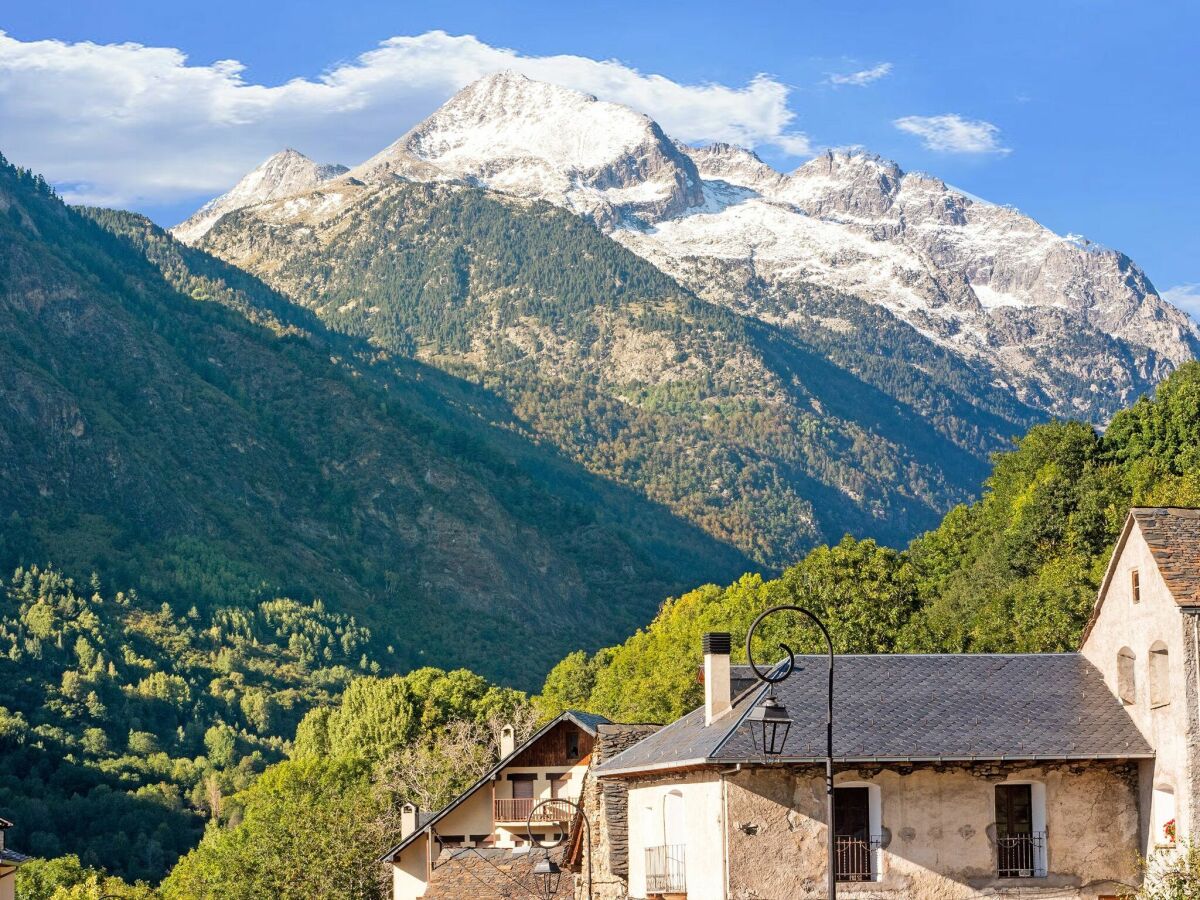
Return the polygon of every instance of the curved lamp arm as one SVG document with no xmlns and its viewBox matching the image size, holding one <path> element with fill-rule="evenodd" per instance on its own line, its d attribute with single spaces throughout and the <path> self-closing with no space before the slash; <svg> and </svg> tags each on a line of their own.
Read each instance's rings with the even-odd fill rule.
<svg viewBox="0 0 1200 900">
<path fill-rule="evenodd" d="M 554 804 L 565 804 L 571 807 L 580 818 L 584 826 L 588 845 L 588 868 L 587 899 L 591 900 L 593 891 L 592 884 L 592 837 L 590 823 L 582 808 L 577 802 L 564 798 L 548 798 L 539 801 L 531 809 L 527 819 L 527 837 L 532 847 L 539 846 L 546 850 L 548 859 L 550 850 L 562 845 L 566 839 L 566 832 L 555 842 L 547 846 L 535 840 L 532 833 L 532 824 L 534 816 L 543 806 Z"/>
<path fill-rule="evenodd" d="M 781 642 L 779 646 L 787 656 L 785 667 L 781 670 L 764 672 L 756 663 L 752 654 L 752 640 L 758 628 L 767 617 L 776 613 L 788 611 L 800 613 L 808 618 L 820 631 L 827 645 L 830 670 L 832 672 L 834 656 L 832 641 L 826 626 L 816 615 L 807 609 L 798 605 L 787 604 L 770 607 L 757 616 L 747 633 L 746 644 L 746 653 L 748 662 L 758 679 L 769 684 L 777 684 L 789 677 L 795 669 L 795 653 L 789 645 Z"/>
</svg>

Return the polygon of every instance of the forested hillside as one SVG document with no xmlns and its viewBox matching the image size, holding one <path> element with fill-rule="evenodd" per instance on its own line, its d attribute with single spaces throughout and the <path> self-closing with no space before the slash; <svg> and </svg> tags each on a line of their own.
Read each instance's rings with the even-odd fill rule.
<svg viewBox="0 0 1200 900">
<path fill-rule="evenodd" d="M 305 604 L 283 599 L 175 613 L 168 604 L 151 604 L 133 592 L 109 592 L 97 581 L 79 586 L 55 571 L 27 569 L 0 583 L 0 814 L 16 823 L 10 839 L 28 853 L 51 857 L 66 852 L 132 877 L 157 879 L 200 838 L 205 820 L 228 814 L 226 798 L 247 787 L 268 763 L 279 760 L 303 713 L 340 695 L 353 676 L 379 670 L 366 657 L 371 634 L 348 617 L 329 612 L 320 602 Z"/>
<path fill-rule="evenodd" d="M 955 503 L 968 498 L 986 472 L 986 456 L 1040 417 L 985 372 L 977 371 L 880 308 L 814 289 L 804 302 L 788 297 L 796 327 L 780 328 L 705 302 L 580 218 L 545 203 L 520 201 L 460 185 L 391 183 L 373 192 L 347 183 L 295 202 L 298 208 L 340 208 L 333 218 L 287 216 L 290 200 L 227 214 L 199 245 L 260 276 L 341 332 L 365 337 L 384 351 L 417 358 L 478 381 L 508 398 L 532 431 L 599 475 L 635 489 L 745 551 L 762 567 L 774 569 L 792 562 L 815 544 L 851 533 L 898 545 L 931 526 Z"/>
<path fill-rule="evenodd" d="M 0 557 L 0 571 L 51 564 L 80 579 L 98 571 L 113 589 L 133 588 L 179 613 L 284 596 L 324 602 L 373 629 L 373 650 L 389 670 L 468 662 L 493 678 L 532 686 L 571 645 L 612 640 L 645 620 L 663 594 L 687 584 L 698 573 L 728 576 L 742 570 L 745 558 L 628 490 L 610 485 L 530 440 L 504 404 L 480 389 L 416 363 L 371 364 L 352 340 L 328 333 L 318 321 L 246 274 L 177 243 L 144 220 L 118 212 L 89 218 L 62 205 L 41 179 L 0 164 Z"/>
<path fill-rule="evenodd" d="M 776 603 L 799 602 L 812 608 L 828 623 L 838 652 L 1036 652 L 1075 648 L 1115 540 L 1130 505 L 1200 506 L 1200 363 L 1188 363 L 1161 384 L 1156 393 L 1118 414 L 1102 435 L 1083 423 L 1059 422 L 1033 427 L 1012 451 L 998 455 L 980 501 L 954 508 L 939 526 L 899 551 L 851 538 L 815 550 L 774 580 L 751 574 L 726 587 L 704 586 L 667 602 L 650 625 L 619 646 L 567 656 L 549 676 L 543 693 L 549 709 L 584 708 L 624 721 L 670 721 L 700 703 L 703 695 L 694 678 L 702 632 L 727 629 L 733 633 L 735 658 L 742 658 L 746 628 L 761 610 Z M 796 622 L 773 621 L 764 630 L 764 647 L 774 647 L 785 631 L 796 648 L 818 649 L 813 635 Z"/>
<path fill-rule="evenodd" d="M 353 659 L 364 636 L 355 625 L 316 608 L 272 600 L 234 629 L 191 614 L 176 619 L 131 597 L 84 601 L 52 574 L 24 573 L 7 591 L 21 613 L 3 629 L 35 693 L 9 696 L 4 729 L 12 759 L 40 761 L 48 783 L 6 778 L 0 814 L 20 813 L 41 824 L 40 804 L 75 812 L 79 828 L 51 823 L 69 838 L 60 847 L 104 862 L 112 844 L 88 841 L 90 816 L 123 809 L 131 843 L 145 853 L 153 835 L 172 834 L 178 850 L 195 837 L 204 816 L 213 818 L 199 847 L 177 867 L 162 889 L 168 898 L 247 898 L 273 891 L 286 898 L 300 871 L 307 898 L 382 897 L 369 860 L 395 836 L 394 810 L 406 799 L 434 809 L 479 774 L 493 757 L 496 723 L 515 719 L 523 729 L 567 707 L 592 709 L 617 719 L 669 721 L 701 702 L 695 675 L 702 632 L 727 628 L 735 634 L 735 655 L 750 619 L 772 602 L 804 601 L 829 623 L 839 652 L 1059 650 L 1075 646 L 1117 531 L 1130 504 L 1200 504 L 1200 364 L 1187 364 L 1156 392 L 1119 415 L 1104 435 L 1072 422 L 1037 426 L 997 462 L 980 501 L 951 511 L 940 526 L 899 551 L 851 538 L 815 550 L 775 580 L 749 575 L 726 587 L 704 586 L 667 602 L 652 623 L 622 644 L 593 654 L 571 653 L 551 673 L 535 705 L 468 672 L 417 671 L 404 678 L 356 674 L 371 663 Z M 98 877 L 68 858 L 23 871 L 24 884 L 75 884 L 79 899 Z M 308 712 L 285 749 L 293 758 L 254 775 L 286 745 L 262 734 L 255 721 L 264 713 L 289 730 L 303 706 L 346 684 L 343 695 Z M 111 774 L 132 797 L 93 786 L 82 801 L 47 802 L 61 784 L 97 783 Z M 809 634 L 792 622 L 774 621 L 764 643 L 786 638 L 800 649 L 816 650 Z M 314 829 L 339 833 L 336 852 L 310 841 Z M 51 622 L 41 663 L 26 655 Z M 312 642 L 283 647 L 281 631 L 311 635 Z M 157 735 L 139 731 L 146 710 L 155 710 Z M 98 704 L 121 713 L 108 725 L 93 717 Z M 68 754 L 59 775 L 49 763 L 48 749 Z M 168 661 L 153 647 L 195 648 Z M 160 745 L 140 762 L 132 757 L 150 740 Z M 125 872 L 146 872 L 118 857 L 111 862 Z M 22 840 L 50 840 L 20 829 Z"/>
</svg>

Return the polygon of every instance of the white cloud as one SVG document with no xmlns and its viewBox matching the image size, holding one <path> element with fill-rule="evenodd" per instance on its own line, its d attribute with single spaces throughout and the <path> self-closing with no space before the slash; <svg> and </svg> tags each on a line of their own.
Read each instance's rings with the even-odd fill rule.
<svg viewBox="0 0 1200 900">
<path fill-rule="evenodd" d="M 837 86 L 866 86 L 890 74 L 893 68 L 893 64 L 889 62 L 883 62 L 869 69 L 843 74 L 832 74 L 828 77 L 830 83 Z"/>
<path fill-rule="evenodd" d="M 1193 282 L 1175 286 L 1160 292 L 1160 296 L 1189 315 L 1195 320 L 1200 321 L 1200 283 Z"/>
<path fill-rule="evenodd" d="M 316 76 L 268 86 L 246 80 L 242 64 L 232 60 L 191 66 L 181 50 L 132 44 L 69 43 L 53 40 L 22 42 L 0 31 L 0 150 L 13 161 L 43 173 L 74 201 L 120 205 L 172 201 L 223 191 L 248 170 L 284 146 L 295 146 L 316 160 L 354 165 L 383 148 L 467 83 L 501 69 L 512 69 L 533 78 L 570 86 L 630 106 L 655 118 L 669 135 L 687 142 L 717 140 L 751 146 L 773 145 L 792 155 L 812 152 L 806 135 L 791 129 L 795 115 L 788 107 L 788 87 L 763 74 L 742 86 L 679 83 L 660 75 L 642 73 L 619 62 L 568 55 L 534 57 L 439 31 L 390 38 L 372 50 Z"/>
<path fill-rule="evenodd" d="M 1000 132 L 998 127 L 986 121 L 966 119 L 956 114 L 945 114 L 934 116 L 908 116 L 894 120 L 893 125 L 902 131 L 919 136 L 927 149 L 950 153 L 974 154 L 991 153 L 1005 154 L 1012 151 L 999 143 Z"/>
</svg>

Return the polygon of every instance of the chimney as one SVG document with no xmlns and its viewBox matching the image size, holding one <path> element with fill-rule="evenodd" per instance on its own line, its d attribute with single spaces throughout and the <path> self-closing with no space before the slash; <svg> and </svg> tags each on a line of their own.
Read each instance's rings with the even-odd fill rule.
<svg viewBox="0 0 1200 900">
<path fill-rule="evenodd" d="M 417 830 L 418 824 L 418 809 L 416 805 L 412 803 L 405 803 L 401 808 L 400 831 L 400 836 L 402 840 L 406 838 Z"/>
<path fill-rule="evenodd" d="M 702 643 L 704 659 L 705 713 L 705 726 L 709 725 L 731 709 L 731 680 L 730 665 L 731 637 L 729 633 L 719 632 L 711 632 L 703 634 Z"/>
<path fill-rule="evenodd" d="M 512 755 L 515 750 L 515 728 L 511 725 L 506 725 L 502 727 L 500 737 L 500 759 L 506 759 Z"/>
</svg>

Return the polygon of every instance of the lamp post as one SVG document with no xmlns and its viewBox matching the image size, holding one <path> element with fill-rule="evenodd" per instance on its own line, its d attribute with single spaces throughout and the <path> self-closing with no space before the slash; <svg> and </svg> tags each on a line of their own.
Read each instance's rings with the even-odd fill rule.
<svg viewBox="0 0 1200 900">
<path fill-rule="evenodd" d="M 565 835 L 553 844 L 547 846 L 535 841 L 532 832 L 532 824 L 535 814 L 544 806 L 551 804 L 565 804 L 571 807 L 580 818 L 584 826 L 587 842 L 587 900 L 592 900 L 592 837 L 589 822 L 580 805 L 574 801 L 564 798 L 551 798 L 542 800 L 533 806 L 527 818 L 527 834 L 531 847 L 540 846 L 546 851 L 542 860 L 535 864 L 532 870 L 544 900 L 551 900 L 557 892 L 561 881 L 562 873 L 561 868 L 550 858 L 549 851 L 561 845 L 565 839 Z"/>
<path fill-rule="evenodd" d="M 752 639 L 760 624 L 771 614 L 788 611 L 800 613 L 806 617 L 820 630 L 828 648 L 828 678 L 826 744 L 826 800 L 828 892 L 830 900 L 836 899 L 836 838 L 834 827 L 833 724 L 834 650 L 828 630 L 822 621 L 810 611 L 797 605 L 779 605 L 766 610 L 755 619 L 748 632 L 746 640 L 747 659 L 756 677 L 768 686 L 768 693 L 764 702 L 750 711 L 746 718 L 751 728 L 751 736 L 756 749 L 768 756 L 778 756 L 782 753 L 792 723 L 785 706 L 775 698 L 775 685 L 787 679 L 795 670 L 795 652 L 786 644 L 779 644 L 788 657 L 783 665 L 764 672 L 755 662 L 752 653 Z"/>
</svg>

